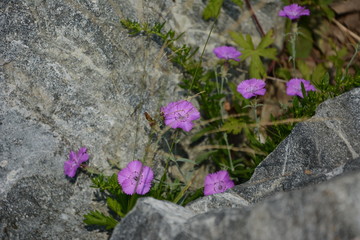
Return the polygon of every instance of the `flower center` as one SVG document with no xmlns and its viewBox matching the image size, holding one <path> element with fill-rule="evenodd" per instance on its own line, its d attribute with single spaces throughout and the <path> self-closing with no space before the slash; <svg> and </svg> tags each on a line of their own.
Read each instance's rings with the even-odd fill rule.
<svg viewBox="0 0 360 240">
<path fill-rule="evenodd" d="M 139 184 L 142 182 L 143 176 L 138 173 L 140 172 L 134 171 L 131 178 L 136 182 L 139 182 Z"/>
<path fill-rule="evenodd" d="M 178 121 L 182 122 L 186 122 L 189 116 L 189 114 L 184 112 L 182 109 L 181 111 L 176 113 L 175 119 Z"/>
<path fill-rule="evenodd" d="M 248 93 L 252 93 L 256 91 L 256 88 L 253 86 L 248 86 L 246 89 L 246 90 Z"/>
<path fill-rule="evenodd" d="M 225 188 L 224 184 L 225 185 L 223 181 L 220 181 L 214 184 L 214 191 L 217 192 L 223 192 Z"/>
</svg>

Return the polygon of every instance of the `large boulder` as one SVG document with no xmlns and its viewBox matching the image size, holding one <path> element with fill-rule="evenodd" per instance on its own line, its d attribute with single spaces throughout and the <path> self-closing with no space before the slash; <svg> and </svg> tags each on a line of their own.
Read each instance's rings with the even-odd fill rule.
<svg viewBox="0 0 360 240">
<path fill-rule="evenodd" d="M 174 239 L 179 240 L 196 239 L 200 240 L 223 239 L 235 239 L 266 240 L 271 239 L 286 240 L 290 239 L 297 240 L 307 239 L 312 240 L 324 239 L 331 240 L 341 239 L 346 240 L 353 240 L 360 236 L 360 206 L 359 202 L 360 194 L 360 171 L 351 174 L 345 175 L 324 183 L 289 192 L 282 192 L 249 207 L 233 208 L 221 208 L 192 216 L 186 208 L 175 208 L 172 204 L 150 198 L 141 199 L 133 210 L 115 229 L 110 239 L 114 240 L 131 239 Z"/>
<path fill-rule="evenodd" d="M 106 173 L 110 173 L 111 165 L 107 160 L 116 161 L 121 168 L 128 162 L 142 157 L 148 138 L 148 125 L 142 116 L 145 111 L 155 115 L 165 103 L 181 98 L 177 88 L 181 74 L 165 56 L 160 42 L 140 35 L 131 37 L 120 23 L 120 19 L 130 19 L 151 24 L 166 21 L 165 30 L 172 28 L 179 33 L 185 31 L 183 42 L 204 46 L 212 25 L 200 18 L 204 5 L 203 1 L 174 1 L 168 0 L 140 1 L 86 0 L 82 1 L 64 0 L 2 0 L 0 4 L 0 239 L 107 239 L 107 233 L 87 230 L 82 222 L 84 214 L 96 207 L 92 206 L 93 191 L 87 176 L 80 175 L 74 183 L 65 178 L 63 172 L 63 162 L 67 160 L 69 151 L 86 146 L 90 155 L 90 165 L 98 168 Z M 226 43 L 226 35 L 229 30 L 243 31 L 259 38 L 259 34 L 248 13 L 225 0 L 225 7 L 209 41 L 208 57 L 213 46 Z M 273 26 L 283 26 L 275 15 L 281 6 L 281 1 L 273 0 L 257 4 L 255 11 L 266 32 Z"/>
</svg>

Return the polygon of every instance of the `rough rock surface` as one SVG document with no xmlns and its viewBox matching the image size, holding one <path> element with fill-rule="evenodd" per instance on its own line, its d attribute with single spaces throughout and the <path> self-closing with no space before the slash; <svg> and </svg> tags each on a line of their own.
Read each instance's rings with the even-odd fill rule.
<svg viewBox="0 0 360 240">
<path fill-rule="evenodd" d="M 192 203 L 186 208 L 179 208 L 176 213 L 186 220 L 184 224 L 177 223 L 180 233 L 170 239 L 236 239 L 240 237 L 246 239 L 327 239 L 331 240 L 340 239 L 347 239 L 352 240 L 360 237 L 360 159 L 359 155 L 360 143 L 360 87 L 340 96 L 322 103 L 318 108 L 315 116 L 306 122 L 298 124 L 289 136 L 257 168 L 251 180 L 247 183 L 236 186 L 231 190 L 222 194 L 202 198 Z M 134 210 L 118 224 L 111 239 L 139 239 L 142 226 L 137 224 L 133 216 L 141 219 L 140 223 L 147 222 L 147 228 L 151 229 L 158 220 L 146 221 L 148 215 L 153 216 L 158 210 L 154 207 L 160 204 L 158 200 L 148 199 L 148 210 L 153 206 L 153 211 L 144 213 Z M 170 234 L 165 231 L 146 239 L 166 239 Z M 129 231 L 123 226 L 130 226 L 130 222 L 132 227 L 132 235 L 128 235 Z M 166 210 L 161 211 L 171 215 L 160 219 L 170 218 L 174 213 Z M 188 210 L 193 211 L 196 215 L 189 218 Z M 142 209 L 143 202 L 139 202 L 136 209 Z"/>
<path fill-rule="evenodd" d="M 360 189 L 360 171 L 339 177 L 319 185 L 307 187 L 303 189 L 289 192 L 282 192 L 250 207 L 240 208 L 222 208 L 193 216 L 184 208 L 178 208 L 174 213 L 172 204 L 150 198 L 138 202 L 136 207 L 115 229 L 110 240 L 131 239 L 174 239 L 179 240 L 196 239 L 200 240 L 217 239 L 235 239 L 266 240 L 271 239 L 286 240 L 290 239 L 297 240 L 307 239 L 312 240 L 324 239 L 331 240 L 339 239 L 346 240 L 353 240 L 360 236 L 360 203 L 360 192 L 354 189 Z M 177 216 L 171 221 L 174 225 L 169 224 L 166 220 Z M 145 236 L 142 231 L 147 232 Z"/>
<path fill-rule="evenodd" d="M 140 198 L 131 213 L 126 216 L 128 220 L 118 226 L 114 231 L 110 239 L 156 239 L 161 240 L 172 239 L 181 232 L 180 226 L 186 223 L 187 220 L 195 215 L 195 213 L 171 202 L 156 200 L 152 198 Z"/>
<path fill-rule="evenodd" d="M 297 124 L 290 135 L 257 167 L 252 177 L 248 183 L 234 187 L 234 189 L 237 193 L 249 202 L 255 202 L 260 200 L 264 197 L 280 191 L 287 191 L 301 188 L 310 184 L 315 184 L 332 178 L 344 172 L 360 168 L 360 87 L 345 94 L 320 104 L 314 117 L 307 121 Z"/>
<path fill-rule="evenodd" d="M 301 190 L 289 192 L 282 192 L 260 203 L 254 205 L 250 208 L 239 208 L 215 210 L 202 214 L 196 216 L 190 219 L 183 225 L 181 233 L 173 239 L 179 240 L 184 239 L 235 239 L 264 240 L 270 239 L 289 240 L 287 239 L 298 240 L 304 239 L 313 240 L 323 239 L 332 240 L 339 239 L 348 240 L 353 240 L 360 236 L 360 206 L 359 202 L 360 198 L 360 178 L 360 172 L 358 171 L 354 174 L 340 177 L 320 185 L 309 187 Z"/>
<path fill-rule="evenodd" d="M 105 171 L 110 169 L 108 159 L 117 162 L 122 166 L 134 159 L 142 157 L 147 139 L 147 124 L 143 118 L 144 110 L 154 115 L 165 102 L 179 99 L 177 84 L 181 75 L 179 71 L 171 65 L 161 50 L 161 43 L 141 36 L 130 37 L 118 20 L 127 18 L 150 23 L 167 21 L 166 28 L 172 28 L 179 33 L 185 31 L 184 42 L 195 44 L 204 43 L 212 25 L 200 19 L 204 4 L 201 0 L 189 1 L 156 0 L 150 1 L 112 0 L 1 0 L 0 5 L 0 239 L 107 239 L 106 233 L 85 230 L 81 217 L 92 208 L 92 190 L 87 176 L 81 175 L 72 184 L 63 176 L 63 164 L 70 150 L 85 146 L 90 150 L 90 165 Z M 209 47 L 226 43 L 223 36 L 230 30 L 238 30 L 258 37 L 258 33 L 250 17 L 229 2 L 225 1 L 225 7 L 209 42 Z M 267 0 L 255 11 L 266 32 L 273 26 L 281 26 L 275 13 L 281 8 L 281 0 Z"/>
</svg>

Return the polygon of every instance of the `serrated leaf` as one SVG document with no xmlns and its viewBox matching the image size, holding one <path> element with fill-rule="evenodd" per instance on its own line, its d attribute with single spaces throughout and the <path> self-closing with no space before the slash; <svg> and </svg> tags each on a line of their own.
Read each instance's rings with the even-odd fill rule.
<svg viewBox="0 0 360 240">
<path fill-rule="evenodd" d="M 203 12 L 203 17 L 205 20 L 209 20 L 211 18 L 217 18 L 219 14 L 220 10 L 224 0 L 209 0 L 209 1 L 205 8 Z"/>
<path fill-rule="evenodd" d="M 109 208 L 113 211 L 119 216 L 123 218 L 124 216 L 125 218 L 125 214 L 122 211 L 123 207 L 121 205 L 117 200 L 110 197 L 108 197 L 106 201 L 107 201 L 107 204 Z"/>
<path fill-rule="evenodd" d="M 238 134 L 239 134 L 244 127 L 245 125 L 245 123 L 241 122 L 237 119 L 228 119 L 224 124 L 221 129 L 222 131 L 226 131 L 227 133 Z"/>
<path fill-rule="evenodd" d="M 245 59 L 253 55 L 254 55 L 254 50 L 244 49 L 245 50 L 241 51 L 242 55 L 240 57 L 241 59 Z"/>
<path fill-rule="evenodd" d="M 257 49 L 255 50 L 257 54 L 263 57 L 271 59 L 276 59 L 277 50 L 274 48 L 267 48 L 265 49 Z"/>
<path fill-rule="evenodd" d="M 230 31 L 230 36 L 236 44 L 240 46 L 241 48 L 246 49 L 252 49 L 251 46 L 252 45 L 248 43 L 245 39 L 241 33 L 231 32 Z"/>
<path fill-rule="evenodd" d="M 250 47 L 250 49 L 254 50 L 255 49 L 254 46 L 251 36 L 248 34 L 246 36 L 246 40 L 248 44 Z"/>
<path fill-rule="evenodd" d="M 251 59 L 249 71 L 250 78 L 255 78 L 260 79 L 265 76 L 266 72 L 265 73 L 265 69 L 259 56 L 255 55 L 251 57 Z"/>
<path fill-rule="evenodd" d="M 95 225 L 102 226 L 106 228 L 106 230 L 110 230 L 114 228 L 118 222 L 112 217 L 111 216 L 107 216 L 102 213 L 98 211 L 91 211 L 91 212 L 85 215 L 84 216 L 85 220 L 84 218 L 83 222 L 88 225 Z"/>
<path fill-rule="evenodd" d="M 263 49 L 271 45 L 274 41 L 273 36 L 272 37 L 273 33 L 273 32 L 271 29 L 262 39 L 258 46 L 257 45 L 257 49 Z"/>
</svg>

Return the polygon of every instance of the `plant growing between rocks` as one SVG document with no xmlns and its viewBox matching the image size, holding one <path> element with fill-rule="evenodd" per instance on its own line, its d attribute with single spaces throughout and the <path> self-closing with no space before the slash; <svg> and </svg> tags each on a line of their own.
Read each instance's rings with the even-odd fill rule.
<svg viewBox="0 0 360 240">
<path fill-rule="evenodd" d="M 150 152 L 140 160 L 130 162 L 126 168 L 119 170 L 117 174 L 106 176 L 88 167 L 83 163 L 89 159 L 85 148 L 81 148 L 78 153 L 72 152 L 64 166 L 64 173 L 69 177 L 74 177 L 78 168 L 83 169 L 89 173 L 93 183 L 93 187 L 99 189 L 110 210 L 110 215 L 95 210 L 86 215 L 84 222 L 89 225 L 98 225 L 110 231 L 134 206 L 138 198 L 148 196 L 184 205 L 202 196 L 223 192 L 237 184 L 243 183 L 249 179 L 255 168 L 290 132 L 297 122 L 303 121 L 312 116 L 317 106 L 322 102 L 360 85 L 359 69 L 353 64 L 360 49 L 360 45 L 356 44 L 353 56 L 345 66 L 342 56 L 334 56 L 331 60 L 336 67 L 335 74 L 330 74 L 330 69 L 321 72 L 317 66 L 312 72 L 298 54 L 302 46 L 301 39 L 308 36 L 299 28 L 302 18 L 310 18 L 313 10 L 296 4 L 285 6 L 278 15 L 287 18 L 288 51 L 279 52 L 273 45 L 273 31 L 264 34 L 257 46 L 251 36 L 232 31 L 229 36 L 235 46 L 219 46 L 213 49 L 214 57 L 218 58 L 217 64 L 211 68 L 203 66 L 203 52 L 199 56 L 198 50 L 186 45 L 178 46 L 177 41 L 184 33 L 177 35 L 173 30 L 165 31 L 165 22 L 152 25 L 126 20 L 120 22 L 128 30 L 130 35 L 142 35 L 159 38 L 166 50 L 168 59 L 183 72 L 183 79 L 180 86 L 185 91 L 184 98 L 160 108 L 157 116 L 145 115 L 150 127 L 149 144 L 157 149 L 164 148 L 168 154 L 162 156 L 163 173 L 154 173 L 152 166 L 155 156 Z M 272 81 L 280 81 L 286 85 L 286 94 L 292 97 L 288 104 L 282 107 L 281 114 L 270 116 L 271 121 L 263 122 L 260 117 L 266 97 L 266 87 Z M 214 24 L 224 1 L 210 1 L 204 11 L 204 19 L 214 19 Z M 195 170 L 204 165 L 212 171 L 204 178 L 204 188 L 192 188 L 193 181 L 200 176 Z M 187 148 L 197 152 L 196 159 L 179 158 L 176 154 L 177 145 L 188 144 Z M 183 162 L 193 165 L 193 171 L 188 174 L 183 172 L 180 166 Z M 176 166 L 182 178 L 177 178 L 169 174 L 170 165 Z M 239 72 L 246 72 L 247 79 L 236 79 Z M 249 69 L 240 68 L 245 61 L 249 61 Z M 330 12 L 325 12 L 325 16 L 316 15 L 317 18 L 331 17 Z M 232 1 L 240 6 L 241 1 Z M 308 6 L 316 9 L 314 3 Z M 287 58 L 285 63 L 279 60 Z"/>
</svg>

